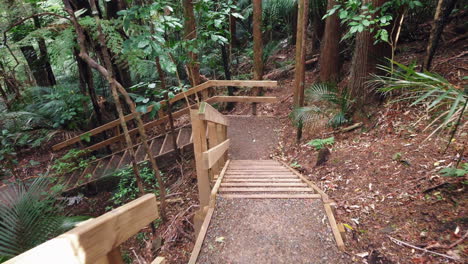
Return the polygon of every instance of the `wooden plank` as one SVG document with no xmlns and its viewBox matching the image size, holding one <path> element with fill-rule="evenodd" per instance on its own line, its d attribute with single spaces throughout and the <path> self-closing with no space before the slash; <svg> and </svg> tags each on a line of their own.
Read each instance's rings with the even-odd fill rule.
<svg viewBox="0 0 468 264">
<path fill-rule="evenodd" d="M 282 179 L 284 178 L 249 178 L 251 179 L 245 178 L 227 178 L 225 175 L 223 182 L 249 182 L 253 183 L 258 182 L 272 182 L 270 183 L 279 182 L 301 182 L 301 180 L 296 178 Z"/>
<path fill-rule="evenodd" d="M 321 197 L 320 195 L 316 194 L 222 194 L 221 197 L 226 198 L 247 199 L 320 199 Z"/>
<path fill-rule="evenodd" d="M 192 252 L 190 259 L 188 263 L 191 264 L 195 264 L 196 262 L 202 247 L 208 228 L 209 225 L 214 211 L 214 208 L 209 208 L 206 216 L 202 225 Z"/>
<path fill-rule="evenodd" d="M 148 194 L 81 225 L 18 256 L 6 262 L 7 264 L 17 263 L 45 263 L 52 264 L 75 263 L 79 264 L 86 263 L 97 263 L 109 253 L 117 247 L 150 223 L 159 217 L 157 206 L 156 198 L 154 194 Z"/>
<path fill-rule="evenodd" d="M 344 251 L 345 249 L 343 240 L 341 236 L 340 231 L 338 227 L 334 216 L 330 205 L 329 203 L 324 203 L 324 205 L 325 211 L 329 221 L 337 246 L 339 250 Z"/>
<path fill-rule="evenodd" d="M 203 165 L 205 169 L 207 169 L 212 168 L 215 163 L 222 157 L 229 147 L 230 141 L 230 139 L 227 139 L 227 140 L 208 150 L 203 152 Z"/>
<path fill-rule="evenodd" d="M 222 80 L 220 81 L 208 81 L 204 83 L 197 86 L 193 87 L 186 92 L 180 93 L 173 97 L 170 101 L 172 103 L 179 101 L 179 100 L 203 90 L 216 86 L 226 86 L 249 87 L 277 87 L 277 81 L 257 81 L 227 80 Z M 93 129 L 70 139 L 57 144 L 52 147 L 53 150 L 56 151 L 81 141 L 83 137 L 87 137 L 92 136 L 120 125 L 120 120 L 116 119 L 108 123 Z M 136 116 L 136 112 L 131 114 L 127 115 L 123 118 L 127 121 L 134 119 Z M 147 108 L 146 113 L 151 112 L 153 107 L 151 106 Z M 160 105 L 164 106 L 166 102 L 161 100 Z M 152 125 L 151 127 L 155 126 L 163 122 L 159 122 Z M 188 112 L 188 107 L 186 108 Z"/>
<path fill-rule="evenodd" d="M 213 98 L 213 102 L 228 102 L 249 103 L 254 103 L 252 102 L 261 103 L 275 103 L 278 101 L 277 97 L 273 97 L 255 96 L 215 96 L 211 98 Z"/>
<path fill-rule="evenodd" d="M 216 203 L 216 198 L 218 190 L 220 187 L 224 177 L 226 171 L 230 161 L 228 160 L 225 164 L 221 172 L 218 177 L 214 186 L 211 192 L 210 199 L 210 207 L 213 208 L 215 207 Z"/>
<path fill-rule="evenodd" d="M 156 259 L 151 262 L 151 264 L 165 264 L 168 262 L 166 262 L 164 257 L 157 257 Z"/>
<path fill-rule="evenodd" d="M 290 171 L 285 168 L 277 169 L 279 168 L 265 169 L 253 169 L 249 168 L 241 169 L 231 169 L 230 167 L 229 172 L 232 173 L 275 173 L 279 172 L 280 173 L 287 173 L 292 174 Z"/>
<path fill-rule="evenodd" d="M 282 182 L 284 183 L 279 182 L 275 183 L 269 182 L 263 182 L 265 183 L 260 182 L 256 183 L 248 182 L 243 182 L 239 183 L 221 183 L 221 187 L 304 187 L 309 186 L 305 183 L 298 182 L 296 183 Z"/>
<path fill-rule="evenodd" d="M 203 154 L 207 149 L 207 143 L 205 131 L 206 131 L 206 126 L 205 121 L 199 119 L 198 109 L 191 109 L 190 111 L 191 117 L 194 151 L 195 160 L 197 176 L 198 192 L 199 192 L 200 208 L 208 206 L 211 192 L 210 187 L 210 181 L 208 171 L 205 167 L 203 162 L 204 158 Z"/>
<path fill-rule="evenodd" d="M 293 175 L 247 175 L 249 174 L 243 175 L 234 175 L 226 174 L 225 178 L 230 179 L 234 178 L 241 179 L 255 179 L 264 178 L 268 179 L 273 178 L 282 178 L 297 179 L 297 177 Z"/>
<path fill-rule="evenodd" d="M 318 193 L 321 195 L 322 195 L 322 200 L 326 203 L 332 202 L 329 198 L 329 196 L 314 184 L 306 178 L 300 173 L 283 162 L 281 162 L 282 164 L 297 176 L 306 183 Z"/>
<path fill-rule="evenodd" d="M 308 187 L 222 187 L 218 190 L 221 192 L 314 192 L 314 190 Z"/>
<path fill-rule="evenodd" d="M 220 138 L 218 141 L 218 137 L 216 129 L 217 124 L 210 122 L 209 121 L 207 125 L 208 133 L 208 145 L 209 149 L 210 149 L 216 146 L 220 143 L 222 142 Z M 218 174 L 218 173 L 221 167 L 223 166 L 219 164 L 225 164 L 223 163 L 225 162 L 221 163 L 222 159 L 218 159 L 213 165 L 211 168 L 210 172 L 214 175 Z"/>
<path fill-rule="evenodd" d="M 86 148 L 86 150 L 96 150 L 119 141 L 124 140 L 124 135 L 122 134 L 119 136 L 117 136 L 107 139 L 96 144 Z M 165 116 L 163 118 L 152 121 L 145 124 L 144 123 L 144 128 L 147 130 L 160 124 L 167 122 L 168 118 L 169 117 Z M 189 113 L 190 108 L 184 108 L 172 114 L 174 118 L 176 118 L 183 115 L 187 113 Z M 134 128 L 134 129 L 129 130 L 129 134 L 132 135 L 138 133 L 138 128 Z"/>
<path fill-rule="evenodd" d="M 227 138 L 226 134 L 224 133 L 227 127 L 220 124 L 216 124 L 215 127 L 216 127 L 216 131 L 218 142 L 219 143 L 225 141 Z M 228 159 L 228 154 L 226 151 L 222 158 L 218 161 L 220 164 L 224 164 Z M 219 167 L 221 167 L 220 165 Z"/>
<path fill-rule="evenodd" d="M 225 117 L 219 112 L 209 104 L 205 102 L 200 103 L 199 112 L 199 118 L 202 120 L 208 121 L 223 125 L 228 126 L 228 119 Z"/>
<path fill-rule="evenodd" d="M 212 80 L 211 83 L 212 87 L 215 86 L 226 86 L 245 87 L 277 87 L 277 81 L 268 81 L 248 80 Z"/>
</svg>

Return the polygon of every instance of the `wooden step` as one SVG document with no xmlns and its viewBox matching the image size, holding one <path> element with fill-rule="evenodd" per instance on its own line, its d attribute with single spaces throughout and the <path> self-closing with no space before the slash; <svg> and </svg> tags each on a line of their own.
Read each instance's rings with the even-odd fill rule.
<svg viewBox="0 0 468 264">
<path fill-rule="evenodd" d="M 270 174 L 279 175 L 294 175 L 293 173 L 286 171 L 232 171 L 228 170 L 227 172 L 226 170 L 226 174 L 233 175 L 272 175 Z"/>
<path fill-rule="evenodd" d="M 99 161 L 98 164 L 94 170 L 92 174 L 92 177 L 89 179 L 87 180 L 91 180 L 93 178 L 97 178 L 101 177 L 103 173 L 107 167 L 108 164 L 110 160 L 111 159 L 107 158 Z"/>
<path fill-rule="evenodd" d="M 220 194 L 220 197 L 224 198 L 241 199 L 321 199 L 321 195 L 319 194 Z"/>
<path fill-rule="evenodd" d="M 306 187 L 221 187 L 218 192 L 314 192 L 312 188 Z"/>
<path fill-rule="evenodd" d="M 253 183 L 258 182 L 272 182 L 270 183 L 280 182 L 284 183 L 285 182 L 303 182 L 298 178 L 286 178 L 288 179 L 280 178 L 228 178 L 224 177 L 223 180 L 223 182 L 249 182 Z"/>
<path fill-rule="evenodd" d="M 177 143 L 179 147 L 182 147 L 186 145 L 192 143 L 190 142 L 192 133 L 190 128 L 189 127 L 185 127 L 180 129 L 180 132 Z"/>
<path fill-rule="evenodd" d="M 118 163 L 119 165 L 121 158 L 122 160 L 122 156 L 118 154 L 114 154 L 116 155 L 113 155 L 108 164 L 103 174 L 104 175 L 110 174 L 114 172 L 118 169 Z"/>
<path fill-rule="evenodd" d="M 172 149 L 172 142 L 173 141 L 169 140 L 170 136 L 170 134 L 166 134 L 164 138 L 164 141 L 161 147 L 159 154 L 160 155 L 164 154 L 166 151 L 167 153 L 166 149 Z"/>
<path fill-rule="evenodd" d="M 70 182 L 69 189 L 70 189 L 78 185 L 80 185 L 86 182 L 87 180 L 88 179 L 92 177 L 92 174 L 98 164 L 98 162 L 96 162 L 89 164 L 89 165 L 74 182 Z"/>
<path fill-rule="evenodd" d="M 117 167 L 119 169 L 121 169 L 130 164 L 131 159 L 130 154 L 128 150 L 126 150 L 123 155 Z"/>
<path fill-rule="evenodd" d="M 305 183 L 297 182 L 289 183 L 291 182 L 278 182 L 274 183 L 270 182 L 259 182 L 255 183 L 249 182 L 242 182 L 240 183 L 221 183 L 221 187 L 305 187 L 309 186 Z"/>
<path fill-rule="evenodd" d="M 225 178 L 249 178 L 253 179 L 262 178 L 291 178 L 295 179 L 299 177 L 290 174 L 288 175 L 271 174 L 267 175 L 254 175 L 250 174 L 236 175 L 227 174 L 226 173 Z"/>
<path fill-rule="evenodd" d="M 151 144 L 150 147 L 151 151 L 153 155 L 154 156 L 158 156 L 161 150 L 161 148 L 164 142 L 165 136 L 161 136 L 153 139 Z"/>
<path fill-rule="evenodd" d="M 146 153 L 144 149 L 143 144 L 140 144 L 137 149 L 135 153 L 135 156 L 137 163 L 143 162 L 141 161 L 145 160 L 146 154 Z"/>
</svg>

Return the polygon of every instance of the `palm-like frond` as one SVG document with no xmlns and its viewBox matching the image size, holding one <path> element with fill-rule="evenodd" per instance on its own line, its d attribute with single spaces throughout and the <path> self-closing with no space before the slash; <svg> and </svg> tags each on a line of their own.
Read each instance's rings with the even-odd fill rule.
<svg viewBox="0 0 468 264">
<path fill-rule="evenodd" d="M 385 66 L 378 67 L 389 75 L 376 75 L 371 82 L 384 86 L 378 90 L 388 94 L 397 91 L 401 91 L 404 93 L 394 101 L 411 100 L 411 105 L 422 105 L 430 113 L 435 113 L 435 119 L 428 127 L 439 121 L 442 121 L 430 136 L 455 120 L 461 115 L 466 114 L 466 108 L 463 107 L 468 99 L 468 95 L 467 91 L 457 87 L 441 76 L 437 74 L 429 72 L 417 72 L 414 65 L 406 66 L 397 62 L 392 61 L 396 68 Z"/>
<path fill-rule="evenodd" d="M 306 126 L 313 127 L 319 126 L 323 124 L 323 120 L 329 120 L 324 122 L 333 127 L 337 127 L 350 122 L 346 115 L 348 112 L 352 101 L 349 98 L 346 92 L 340 93 L 337 90 L 335 85 L 323 83 L 316 83 L 306 90 L 305 93 L 307 102 L 311 105 L 294 109 L 290 115 L 295 125 L 302 124 Z"/>
<path fill-rule="evenodd" d="M 0 198 L 2 202 L 0 205 L 0 256 L 12 257 L 38 245 L 68 229 L 78 222 L 83 220 L 83 218 L 72 218 L 56 214 L 57 207 L 56 198 L 47 193 L 49 181 L 43 177 L 34 179 L 31 183 L 17 183 L 1 193 Z"/>
</svg>

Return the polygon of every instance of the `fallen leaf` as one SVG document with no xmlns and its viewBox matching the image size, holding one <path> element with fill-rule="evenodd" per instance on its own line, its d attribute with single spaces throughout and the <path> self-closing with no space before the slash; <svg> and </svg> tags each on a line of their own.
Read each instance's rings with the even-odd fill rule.
<svg viewBox="0 0 468 264">
<path fill-rule="evenodd" d="M 218 237 L 214 240 L 219 243 L 224 243 L 225 238 L 223 237 Z"/>
</svg>

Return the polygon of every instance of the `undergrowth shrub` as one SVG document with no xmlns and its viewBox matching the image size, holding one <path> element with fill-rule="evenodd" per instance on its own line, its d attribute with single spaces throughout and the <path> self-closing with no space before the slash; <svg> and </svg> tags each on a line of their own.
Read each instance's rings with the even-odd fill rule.
<svg viewBox="0 0 468 264">
<path fill-rule="evenodd" d="M 133 170 L 134 169 L 130 166 L 126 168 L 118 171 L 113 174 L 113 176 L 118 177 L 119 180 L 118 185 L 112 196 L 111 200 L 115 206 L 119 206 L 124 204 L 129 201 L 138 198 L 139 194 L 139 191 Z M 142 166 L 139 171 L 146 193 L 153 193 L 159 196 L 159 185 L 152 169 L 148 166 Z M 109 206 L 107 209 L 111 209 Z"/>
</svg>

